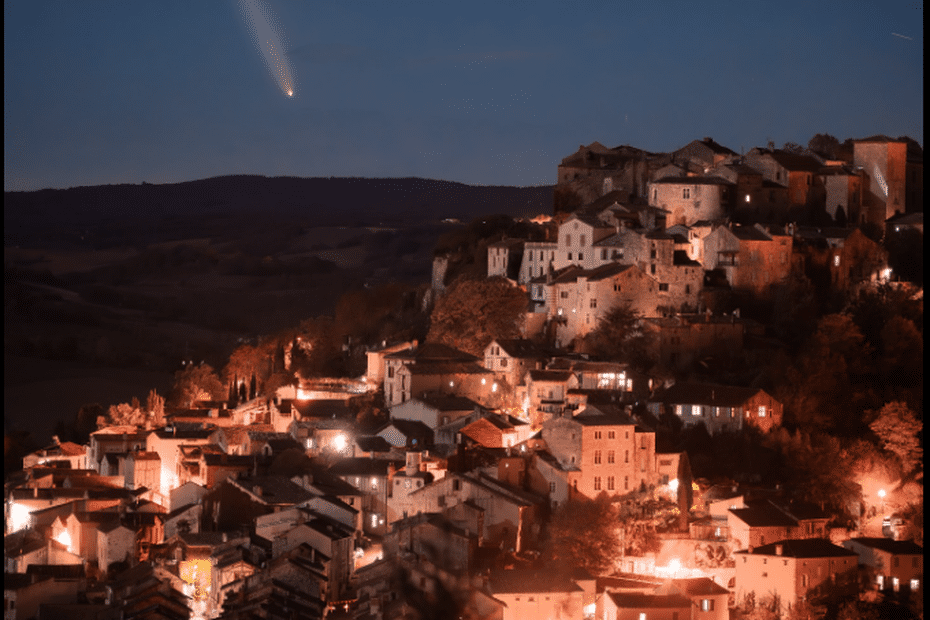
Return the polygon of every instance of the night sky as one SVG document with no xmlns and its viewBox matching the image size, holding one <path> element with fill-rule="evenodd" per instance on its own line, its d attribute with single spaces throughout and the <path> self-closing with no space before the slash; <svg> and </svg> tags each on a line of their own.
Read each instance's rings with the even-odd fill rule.
<svg viewBox="0 0 930 620">
<path fill-rule="evenodd" d="M 923 139 L 923 10 L 921 2 L 740 2 L 702 3 L 361 1 L 312 2 L 208 1 L 57 2 L 11 0 L 4 3 L 4 187 L 6 191 L 116 183 L 166 183 L 239 173 L 273 176 L 416 176 L 480 184 L 530 185 L 555 183 L 557 162 L 584 143 L 629 144 L 652 151 L 669 151 L 707 135 L 738 152 L 773 141 L 806 143 L 813 134 L 826 131 L 841 139 L 881 133 Z M 268 40 L 279 34 L 278 56 L 268 64 L 251 35 Z"/>
</svg>

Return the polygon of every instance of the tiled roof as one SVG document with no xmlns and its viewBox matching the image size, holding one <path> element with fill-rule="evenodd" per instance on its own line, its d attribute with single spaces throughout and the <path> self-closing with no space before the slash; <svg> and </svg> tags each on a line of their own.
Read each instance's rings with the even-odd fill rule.
<svg viewBox="0 0 930 620">
<path fill-rule="evenodd" d="M 554 382 L 567 382 L 572 375 L 572 372 L 559 370 L 530 370 L 530 377 L 532 381 L 537 382 L 547 381 Z"/>
<path fill-rule="evenodd" d="M 268 504 L 297 504 L 311 499 L 315 496 L 284 476 L 260 476 L 249 478 L 240 478 L 233 483 L 248 490 L 259 497 Z"/>
<path fill-rule="evenodd" d="M 860 537 L 849 539 L 849 542 L 854 542 L 867 547 L 878 549 L 885 552 L 897 555 L 923 555 L 923 548 L 915 543 L 913 540 L 901 541 L 892 540 L 887 538 L 873 537 Z"/>
<path fill-rule="evenodd" d="M 795 171 L 818 172 L 823 165 L 818 159 L 812 156 L 784 151 L 778 149 L 767 152 L 775 161 L 789 171 Z"/>
<path fill-rule="evenodd" d="M 690 176 L 688 177 L 667 177 L 653 181 L 652 184 L 696 185 L 734 185 L 734 183 L 724 178 L 715 176 Z"/>
<path fill-rule="evenodd" d="M 411 375 L 441 375 L 464 374 L 493 374 L 491 371 L 479 365 L 472 361 L 449 361 L 438 362 L 428 361 L 404 366 Z"/>
<path fill-rule="evenodd" d="M 657 400 L 671 404 L 695 404 L 713 406 L 736 407 L 743 405 L 749 399 L 762 390 L 758 388 L 749 388 L 702 383 L 679 382 L 657 395 Z"/>
<path fill-rule="evenodd" d="M 392 446 L 381 436 L 362 436 L 355 439 L 356 443 L 361 450 L 365 452 L 389 452 L 392 450 Z"/>
<path fill-rule="evenodd" d="M 538 347 L 533 341 L 526 339 L 499 339 L 494 341 L 510 356 L 516 358 L 531 358 L 540 357 L 542 354 Z"/>
<path fill-rule="evenodd" d="M 393 427 L 407 437 L 430 438 L 433 436 L 433 431 L 427 425 L 420 421 L 403 419 L 393 419 L 378 431 L 379 433 L 388 428 Z"/>
<path fill-rule="evenodd" d="M 794 527 L 798 525 L 796 520 L 780 511 L 773 506 L 766 505 L 741 508 L 732 508 L 728 511 L 751 527 Z"/>
<path fill-rule="evenodd" d="M 771 241 L 770 236 L 763 231 L 753 226 L 734 226 L 731 230 L 734 236 L 741 240 L 754 241 Z"/>
<path fill-rule="evenodd" d="M 798 540 L 785 540 L 757 547 L 752 551 L 751 555 L 761 555 L 774 556 L 779 555 L 777 547 L 781 546 L 781 557 L 802 558 L 843 557 L 857 557 L 856 553 L 845 548 L 835 545 L 824 539 L 813 538 Z M 742 550 L 734 553 L 749 555 L 749 550 Z"/>
<path fill-rule="evenodd" d="M 341 458 L 329 469 L 329 473 L 338 476 L 387 476 L 390 468 L 395 467 L 402 466 L 402 462 L 398 460 L 383 459 L 360 457 Z"/>
<path fill-rule="evenodd" d="M 728 590 L 706 577 L 698 578 L 673 579 L 672 584 L 678 588 L 685 594 L 690 596 L 701 595 L 712 595 L 729 594 Z"/>
<path fill-rule="evenodd" d="M 427 361 L 441 361 L 460 362 L 475 361 L 479 358 L 444 344 L 428 342 L 419 346 L 415 349 L 411 349 L 396 352 L 385 355 L 385 359 L 390 359 L 413 360 L 419 363 Z"/>
<path fill-rule="evenodd" d="M 655 594 L 633 593 L 622 593 L 608 592 L 607 594 L 618 608 L 625 609 L 639 609 L 643 608 L 660 609 L 680 608 L 684 607 L 691 608 L 691 600 L 680 594 Z"/>
<path fill-rule="evenodd" d="M 580 587 L 568 576 L 555 573 L 549 570 L 523 569 L 515 569 L 511 570 L 492 570 L 489 576 L 489 587 L 492 593 L 503 594 L 562 592 L 572 592 L 581 591 Z"/>
<path fill-rule="evenodd" d="M 439 411 L 470 411 L 481 405 L 468 398 L 460 396 L 452 395 L 428 394 L 415 399 Z"/>
</svg>

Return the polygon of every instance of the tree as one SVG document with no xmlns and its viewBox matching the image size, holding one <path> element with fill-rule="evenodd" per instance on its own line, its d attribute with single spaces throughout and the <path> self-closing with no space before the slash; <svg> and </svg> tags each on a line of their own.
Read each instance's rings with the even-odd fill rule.
<svg viewBox="0 0 930 620">
<path fill-rule="evenodd" d="M 140 404 L 138 398 L 133 398 L 131 403 L 122 403 L 115 405 L 111 405 L 104 420 L 107 426 L 113 425 L 118 426 L 132 426 L 143 427 L 147 416 Z"/>
<path fill-rule="evenodd" d="M 210 365 L 203 363 L 199 365 L 189 364 L 183 370 L 176 372 L 174 384 L 170 397 L 171 403 L 177 407 L 190 408 L 197 400 L 221 400 L 227 392 L 214 370 Z"/>
<path fill-rule="evenodd" d="M 640 326 L 641 316 L 626 303 L 610 310 L 599 320 L 595 329 L 585 337 L 581 347 L 596 356 L 606 359 L 623 361 L 629 363 L 642 370 L 649 366 L 649 339 Z"/>
<path fill-rule="evenodd" d="M 549 558 L 555 562 L 568 566 L 585 568 L 595 576 L 609 573 L 620 554 L 619 523 L 617 509 L 608 496 L 603 493 L 593 500 L 583 498 L 571 499 L 559 506 L 554 513 L 548 527 L 549 541 Z"/>
<path fill-rule="evenodd" d="M 157 427 L 162 427 L 165 423 L 165 401 L 164 397 L 160 396 L 155 389 L 152 389 L 147 396 L 146 409 L 152 426 Z"/>
<path fill-rule="evenodd" d="M 883 448 L 896 456 L 902 466 L 902 475 L 906 476 L 922 465 L 922 450 L 918 436 L 922 430 L 922 423 L 905 402 L 895 401 L 884 405 L 869 426 L 878 437 Z"/>
<path fill-rule="evenodd" d="M 521 333 L 519 322 L 526 309 L 527 301 L 525 292 L 519 287 L 513 285 L 503 278 L 497 277 L 477 280 L 457 279 L 442 297 L 438 299 L 430 317 L 430 328 L 426 340 L 445 344 L 474 355 L 482 355 L 485 347 L 494 339 L 519 338 Z"/>
<path fill-rule="evenodd" d="M 841 144 L 837 138 L 827 133 L 822 134 L 818 133 L 812 137 L 808 143 L 808 149 L 828 159 L 837 159 L 837 155 Z"/>
</svg>

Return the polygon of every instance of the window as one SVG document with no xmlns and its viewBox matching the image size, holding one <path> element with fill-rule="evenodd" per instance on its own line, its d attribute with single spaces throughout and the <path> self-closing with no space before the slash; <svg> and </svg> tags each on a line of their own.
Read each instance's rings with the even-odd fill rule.
<svg viewBox="0 0 930 620">
<path fill-rule="evenodd" d="M 690 197 L 690 188 L 683 188 L 682 193 L 682 198 L 685 199 L 689 199 Z"/>
<path fill-rule="evenodd" d="M 602 451 L 598 450 L 594 452 L 594 464 L 601 464 L 601 452 Z"/>
<path fill-rule="evenodd" d="M 589 307 L 593 309 L 597 307 L 597 300 L 596 298 L 592 298 L 589 303 Z"/>
<path fill-rule="evenodd" d="M 598 491 L 601 490 L 601 476 L 600 478 L 599 476 L 594 478 L 594 490 Z"/>
<path fill-rule="evenodd" d="M 565 299 L 566 299 L 570 296 L 569 295 L 568 291 L 560 291 L 560 298 Z"/>
<path fill-rule="evenodd" d="M 453 479 L 453 491 L 459 491 L 461 488 L 461 481 L 457 479 Z"/>
<path fill-rule="evenodd" d="M 763 404 L 758 407 L 758 417 L 762 418 L 766 417 L 766 408 Z"/>
<path fill-rule="evenodd" d="M 508 363 L 508 359 L 506 358 L 501 358 L 500 362 L 500 366 L 503 367 L 507 367 Z"/>
<path fill-rule="evenodd" d="M 911 579 L 910 582 L 910 590 L 913 592 L 917 592 L 919 589 L 919 579 Z"/>
<path fill-rule="evenodd" d="M 572 260 L 573 256 L 572 252 L 568 252 L 567 254 L 567 258 L 570 262 Z"/>
<path fill-rule="evenodd" d="M 625 453 L 625 458 L 624 462 L 627 463 L 629 463 L 629 450 L 626 450 Z"/>
<path fill-rule="evenodd" d="M 702 412 L 702 407 L 699 405 L 692 405 L 691 408 L 691 415 L 694 416 L 701 416 Z"/>
<path fill-rule="evenodd" d="M 690 294 L 691 290 L 690 291 L 690 286 L 691 285 L 687 284 L 685 286 L 685 292 L 686 294 Z"/>
<path fill-rule="evenodd" d="M 651 274 L 654 275 L 655 275 L 656 271 L 656 266 L 655 264 L 651 264 L 650 269 Z"/>
<path fill-rule="evenodd" d="M 609 450 L 607 454 L 607 463 L 612 464 L 615 462 L 615 453 L 613 450 Z"/>
<path fill-rule="evenodd" d="M 393 366 L 389 366 L 388 369 L 388 376 L 389 378 L 393 378 L 394 376 L 394 370 L 395 370 Z"/>
<path fill-rule="evenodd" d="M 659 283 L 659 291 L 662 292 L 668 292 L 669 288 L 669 284 L 667 283 Z"/>
<path fill-rule="evenodd" d="M 609 476 L 607 480 L 607 489 L 610 490 L 614 490 L 615 486 L 615 479 L 613 476 Z"/>
<path fill-rule="evenodd" d="M 578 259 L 579 261 L 583 261 L 584 260 L 584 256 L 583 253 L 578 253 Z"/>
<path fill-rule="evenodd" d="M 714 599 L 701 599 L 701 611 L 714 611 Z"/>
<path fill-rule="evenodd" d="M 549 485 L 549 492 L 551 493 L 555 493 L 556 487 L 556 486 L 555 482 L 550 482 Z"/>
<path fill-rule="evenodd" d="M 629 478 L 628 476 L 624 476 L 624 490 L 628 490 L 629 488 Z"/>
<path fill-rule="evenodd" d="M 606 260 L 607 258 L 607 249 L 602 249 L 601 252 L 601 258 L 602 260 Z"/>
<path fill-rule="evenodd" d="M 600 431 L 595 431 L 594 434 L 594 438 L 599 440 L 600 439 L 602 438 L 602 432 Z"/>
<path fill-rule="evenodd" d="M 608 439 L 615 439 L 615 431 L 608 431 Z"/>
<path fill-rule="evenodd" d="M 653 260 L 657 258 L 657 251 L 655 247 L 654 246 L 651 250 L 650 255 L 650 259 L 654 259 Z"/>
<path fill-rule="evenodd" d="M 647 620 L 647 616 L 645 612 L 640 612 L 638 620 Z"/>
</svg>

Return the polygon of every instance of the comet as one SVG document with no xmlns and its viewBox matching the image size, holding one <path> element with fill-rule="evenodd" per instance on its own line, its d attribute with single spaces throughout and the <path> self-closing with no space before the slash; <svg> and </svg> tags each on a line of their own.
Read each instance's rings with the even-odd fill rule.
<svg viewBox="0 0 930 620">
<path fill-rule="evenodd" d="M 239 10 L 253 42 L 259 52 L 276 84 L 288 98 L 293 98 L 295 93 L 295 81 L 292 66 L 284 50 L 284 33 L 270 8 L 260 0 L 239 0 Z"/>
</svg>

